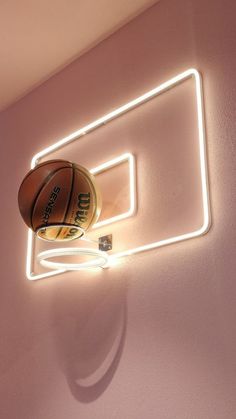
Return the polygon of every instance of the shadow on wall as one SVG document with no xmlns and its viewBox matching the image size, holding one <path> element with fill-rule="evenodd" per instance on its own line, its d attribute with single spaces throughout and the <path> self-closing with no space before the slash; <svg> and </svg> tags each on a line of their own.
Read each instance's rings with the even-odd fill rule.
<svg viewBox="0 0 236 419">
<path fill-rule="evenodd" d="M 98 279 L 93 275 L 92 279 L 81 273 L 76 275 L 84 276 L 88 279 L 73 279 L 69 282 L 65 281 L 63 285 L 56 293 L 53 308 L 53 316 L 55 321 L 54 336 L 56 351 L 59 360 L 59 364 L 66 378 L 72 394 L 79 401 L 88 403 L 98 398 L 108 387 L 115 373 L 120 361 L 125 340 L 127 317 L 126 290 L 126 279 L 117 281 L 109 279 L 105 271 L 101 274 L 97 273 Z"/>
</svg>

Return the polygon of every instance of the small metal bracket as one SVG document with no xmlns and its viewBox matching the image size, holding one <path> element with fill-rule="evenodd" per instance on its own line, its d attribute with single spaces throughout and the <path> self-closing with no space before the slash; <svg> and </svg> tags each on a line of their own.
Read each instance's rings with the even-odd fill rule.
<svg viewBox="0 0 236 419">
<path fill-rule="evenodd" d="M 100 237 L 99 238 L 99 243 L 98 241 L 99 246 L 99 250 L 103 251 L 107 251 L 112 250 L 112 234 L 108 235 Z"/>
</svg>

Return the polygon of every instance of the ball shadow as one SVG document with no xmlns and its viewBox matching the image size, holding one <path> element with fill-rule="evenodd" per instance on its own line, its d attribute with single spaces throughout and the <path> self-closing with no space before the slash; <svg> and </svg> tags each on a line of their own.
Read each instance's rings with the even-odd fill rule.
<svg viewBox="0 0 236 419">
<path fill-rule="evenodd" d="M 126 280 L 120 281 L 112 280 L 105 274 L 98 280 L 90 282 L 80 281 L 73 281 L 69 288 L 57 290 L 53 306 L 53 315 L 56 326 L 54 330 L 54 341 L 60 367 L 66 379 L 71 392 L 78 401 L 88 403 L 96 399 L 106 390 L 115 374 L 121 358 L 125 340 L 127 319 L 126 288 Z"/>
</svg>

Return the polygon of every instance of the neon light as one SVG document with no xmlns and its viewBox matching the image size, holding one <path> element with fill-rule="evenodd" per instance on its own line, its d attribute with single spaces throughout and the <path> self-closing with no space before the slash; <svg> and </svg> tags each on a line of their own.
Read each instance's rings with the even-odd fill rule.
<svg viewBox="0 0 236 419">
<path fill-rule="evenodd" d="M 133 215 L 136 209 L 136 203 L 135 172 L 135 161 L 134 156 L 130 153 L 126 153 L 122 155 L 99 166 L 95 168 L 90 170 L 91 173 L 95 175 L 100 173 L 113 167 L 125 161 L 129 161 L 129 181 L 130 203 L 130 209 L 126 212 L 102 221 L 96 223 L 93 227 L 93 229 L 101 227 L 124 219 L 129 217 Z"/>
<path fill-rule="evenodd" d="M 200 163 L 201 183 L 204 221 L 202 226 L 198 230 L 174 237 L 140 246 L 114 254 L 109 257 L 108 265 L 112 265 L 119 258 L 135 254 L 185 240 L 200 236 L 207 232 L 210 226 L 210 219 L 209 198 L 206 159 L 206 155 L 205 132 L 203 114 L 203 109 L 202 86 L 200 74 L 196 69 L 189 69 L 139 97 L 98 119 L 43 150 L 34 156 L 31 163 L 31 169 L 38 163 L 40 159 L 48 154 L 81 137 L 93 130 L 119 116 L 163 92 L 190 77 L 194 77 L 195 81 L 196 96 L 198 125 L 198 134 Z M 67 269 L 61 269 L 38 275 L 34 275 L 31 271 L 32 259 L 33 233 L 29 232 L 27 252 L 27 277 L 30 279 L 39 279 L 65 272 Z M 134 159 L 129 157 L 130 169 L 130 194 L 131 198 L 129 211 L 125 215 L 133 214 L 135 210 L 135 191 L 134 168 Z M 109 224 L 118 221 L 117 217 L 121 220 L 124 214 L 113 218 L 109 219 Z M 101 224 L 97 223 L 94 227 L 97 228 L 105 225 L 104 220 Z M 102 165 L 98 167 L 102 170 L 106 168 Z"/>
<path fill-rule="evenodd" d="M 52 269 L 58 269 L 62 268 L 66 270 L 81 270 L 90 268 L 103 267 L 108 261 L 108 256 L 106 253 L 96 249 L 80 248 L 60 248 L 58 249 L 53 249 L 41 252 L 37 257 L 37 259 L 41 264 L 43 266 Z M 72 256 L 74 255 L 86 255 L 95 257 L 91 260 L 86 262 L 80 263 L 74 263 L 54 262 L 46 259 L 51 258 L 65 256 Z"/>
<path fill-rule="evenodd" d="M 28 238 L 27 249 L 26 268 L 26 275 L 29 280 L 34 280 L 47 278 L 48 277 L 57 275 L 63 273 L 67 271 L 66 269 L 61 269 L 48 272 L 40 274 L 34 274 L 32 268 L 33 264 L 33 260 L 34 238 L 34 234 L 32 230 L 28 229 Z"/>
<path fill-rule="evenodd" d="M 111 255 L 109 259 L 110 263 L 119 258 L 132 255 L 157 248 L 182 241 L 203 235 L 210 229 L 210 213 L 209 202 L 208 181 L 206 159 L 206 147 L 205 134 L 203 110 L 203 99 L 201 78 L 199 72 L 195 69 L 190 69 L 164 84 L 165 86 L 164 90 L 193 75 L 195 79 L 198 123 L 198 133 L 200 157 L 201 186 L 202 191 L 203 213 L 203 225 L 195 231 L 163 240 L 151 243 Z"/>
<path fill-rule="evenodd" d="M 46 148 L 34 156 L 31 163 L 31 168 L 34 168 L 38 161 L 40 159 L 46 155 L 51 153 L 54 151 L 59 149 L 66 144 L 71 142 L 83 136 L 93 130 L 119 116 L 157 95 L 166 90 L 170 87 L 175 85 L 181 81 L 193 75 L 200 78 L 198 71 L 194 69 L 189 69 L 166 82 L 160 85 L 148 92 L 124 105 L 109 113 L 98 119 L 78 130 L 58 141 L 54 144 Z"/>
<path fill-rule="evenodd" d="M 166 83 L 164 90 L 173 85 L 193 75 L 195 79 L 198 125 L 198 136 L 200 156 L 201 187 L 202 187 L 203 216 L 203 225 L 198 230 L 177 236 L 140 246 L 117 253 L 110 256 L 110 262 L 114 261 L 119 258 L 132 255 L 154 249 L 174 243 L 186 240 L 203 235 L 210 229 L 210 211 L 209 202 L 208 181 L 206 159 L 206 147 L 205 132 L 203 114 L 203 103 L 202 86 L 201 77 L 198 71 L 194 69 L 188 70 Z"/>
</svg>

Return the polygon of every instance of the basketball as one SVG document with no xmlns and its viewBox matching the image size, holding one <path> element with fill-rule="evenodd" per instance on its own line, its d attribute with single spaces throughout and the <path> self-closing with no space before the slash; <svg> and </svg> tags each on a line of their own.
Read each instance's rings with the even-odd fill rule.
<svg viewBox="0 0 236 419">
<path fill-rule="evenodd" d="M 18 198 L 18 202 L 21 215 L 27 226 L 33 230 L 41 238 L 50 241 L 67 241 L 81 237 L 97 220 L 101 211 L 101 195 L 94 176 L 86 169 L 78 164 L 63 160 L 50 160 L 39 164 L 33 169 L 29 171 L 23 180 L 19 189 Z"/>
</svg>

